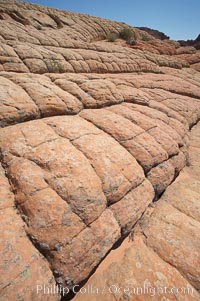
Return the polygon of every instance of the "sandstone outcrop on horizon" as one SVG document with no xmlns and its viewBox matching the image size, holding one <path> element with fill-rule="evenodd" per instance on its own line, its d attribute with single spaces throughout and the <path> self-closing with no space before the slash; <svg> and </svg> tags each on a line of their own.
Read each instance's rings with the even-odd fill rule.
<svg viewBox="0 0 200 301">
<path fill-rule="evenodd" d="M 191 202 L 184 199 L 185 190 L 172 184 L 183 168 L 191 163 L 187 152 L 191 145 L 190 130 L 200 121 L 200 51 L 192 47 L 181 47 L 177 41 L 157 39 L 146 32 L 121 23 L 81 14 L 63 11 L 26 3 L 6 0 L 0 2 L 0 159 L 0 177 L 1 189 L 0 202 L 1 224 L 0 249 L 0 300 L 34 300 L 61 300 L 60 294 L 37 293 L 37 285 L 68 287 L 84 283 L 111 250 L 136 229 L 141 228 L 142 234 L 136 231 L 136 246 L 130 247 L 123 264 L 130 266 L 130 258 L 141 257 L 153 273 L 152 281 L 161 281 L 159 272 L 164 273 L 169 285 L 177 284 L 194 287 L 195 298 L 176 299 L 172 296 L 165 300 L 198 300 L 200 287 L 199 220 L 199 201 L 198 171 L 195 171 L 195 184 L 191 184 L 196 194 Z M 120 34 L 124 27 L 132 31 L 136 42 L 133 46 L 121 39 L 111 42 L 106 39 L 110 33 Z M 119 268 L 116 264 L 104 278 L 113 276 L 114 282 Z M 142 280 L 143 271 L 132 269 L 129 276 L 137 272 L 138 281 Z M 166 201 L 164 192 L 170 184 L 173 190 Z M 199 153 L 192 162 L 199 168 Z M 94 296 L 87 296 L 87 300 L 95 301 Z M 199 126 L 194 136 L 199 138 Z M 105 300 L 114 300 L 110 294 Z M 151 211 L 152 204 L 156 204 L 155 210 Z M 179 198 L 183 196 L 183 205 Z M 103 281 L 97 277 L 97 283 Z"/>
<path fill-rule="evenodd" d="M 198 50 L 200 50 L 200 33 L 195 40 L 186 40 L 188 41 L 180 40 L 179 42 L 181 46 L 191 46 L 197 49 Z"/>
<path fill-rule="evenodd" d="M 159 31 L 159 30 L 152 29 L 147 27 L 135 27 L 143 31 L 145 31 L 157 39 L 163 40 L 170 39 L 170 37 L 165 34 L 164 33 Z"/>
</svg>

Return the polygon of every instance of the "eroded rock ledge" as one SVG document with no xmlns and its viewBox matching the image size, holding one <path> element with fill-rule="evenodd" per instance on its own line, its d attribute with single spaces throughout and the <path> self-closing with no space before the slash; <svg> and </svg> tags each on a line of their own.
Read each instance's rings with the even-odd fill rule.
<svg viewBox="0 0 200 301">
<path fill-rule="evenodd" d="M 123 41 L 119 40 L 112 44 L 104 39 L 109 32 L 118 32 L 127 25 L 84 15 L 65 12 L 29 4 L 12 1 L 0 1 L 0 82 L 1 88 L 0 125 L 1 185 L 2 189 L 0 202 L 3 228 L 0 245 L 1 255 L 0 273 L 4 276 L 0 282 L 0 299 L 5 300 L 60 300 L 60 294 L 37 294 L 37 285 L 53 286 L 57 284 L 70 287 L 85 281 L 115 244 L 124 239 L 151 204 L 159 199 L 168 186 L 172 183 L 188 161 L 189 131 L 200 119 L 200 100 L 199 51 L 189 48 L 176 48 L 177 44 L 170 41 L 159 41 L 142 31 L 129 27 L 137 36 L 138 42 L 137 47 L 130 47 Z M 148 231 L 153 231 L 155 221 L 164 219 L 162 212 L 171 208 L 171 204 L 160 201 L 154 215 L 146 221 Z M 192 269 L 192 284 L 196 288 L 194 284 L 194 267 L 187 258 L 186 265 Z M 152 243 L 157 243 L 152 233 L 148 234 Z M 163 231 L 165 231 L 167 221 L 163 221 Z M 175 232 L 174 240 L 178 239 L 179 234 Z M 148 42 L 141 38 L 148 35 Z M 149 252 L 143 247 L 144 255 Z M 158 248 L 159 243 L 151 248 Z"/>
</svg>

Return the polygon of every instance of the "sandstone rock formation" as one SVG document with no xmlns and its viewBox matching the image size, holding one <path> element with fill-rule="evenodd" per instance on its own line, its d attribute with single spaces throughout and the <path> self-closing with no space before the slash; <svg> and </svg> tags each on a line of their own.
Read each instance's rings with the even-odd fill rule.
<svg viewBox="0 0 200 301">
<path fill-rule="evenodd" d="M 61 296 L 58 291 L 49 294 L 40 288 L 41 284 L 46 287 L 72 288 L 86 280 L 107 254 L 114 247 L 130 233 L 138 221 L 147 228 L 147 236 L 152 249 L 162 248 L 154 233 L 158 223 L 162 226 L 158 231 L 163 231 L 161 236 L 165 237 L 166 225 L 173 222 L 173 204 L 161 200 L 150 218 L 145 212 L 152 202 L 158 200 L 167 187 L 172 183 L 188 161 L 189 131 L 200 119 L 200 75 L 199 70 L 200 56 L 199 51 L 189 48 L 177 48 L 176 42 L 160 41 L 140 30 L 127 27 L 137 35 L 137 46 L 128 46 L 122 39 L 112 43 L 106 41 L 107 33 L 118 32 L 128 25 L 86 15 L 71 13 L 25 3 L 12 1 L 0 1 L 0 91 L 1 101 L 0 112 L 1 198 L 2 230 L 0 248 L 1 252 L 0 277 L 0 300 L 59 300 Z M 181 244 L 186 260 L 185 264 L 173 254 L 175 245 L 157 254 L 147 248 L 140 234 L 137 247 L 130 251 L 136 254 L 139 247 L 143 249 L 142 257 L 147 256 L 152 259 L 152 271 L 159 263 L 158 255 L 167 261 L 165 257 L 170 255 L 171 261 L 176 261 L 176 267 L 197 290 L 197 275 L 198 258 L 194 261 L 188 257 L 189 248 L 183 248 L 189 241 L 189 237 L 181 237 Z M 184 227 L 188 234 L 197 235 L 199 225 L 197 220 L 191 224 L 189 220 Z M 169 274 L 175 273 L 170 283 L 187 283 L 175 269 L 169 269 Z M 182 204 L 176 200 L 176 206 L 186 214 L 196 218 L 197 214 L 192 206 L 185 212 Z M 164 211 L 172 215 L 169 221 L 161 216 Z M 177 213 L 179 225 L 186 218 Z M 175 231 L 171 239 L 176 241 L 180 233 Z M 198 253 L 198 242 L 194 242 L 194 250 Z M 144 41 L 144 35 L 148 35 L 148 41 Z"/>
<path fill-rule="evenodd" d="M 200 123 L 192 129 L 189 155 L 190 167 L 186 167 L 182 173 L 171 186 L 169 186 L 159 201 L 148 208 L 142 218 L 129 236 L 118 249 L 112 251 L 81 290 L 78 286 L 75 289 L 77 294 L 74 300 L 79 301 L 92 300 L 101 300 L 99 295 L 103 295 L 103 300 L 179 300 L 199 300 L 200 278 L 199 261 L 200 263 L 199 243 L 200 223 L 200 180 Z M 166 286 L 167 290 L 163 290 Z"/>
<path fill-rule="evenodd" d="M 192 46 L 199 50 L 200 48 L 200 33 L 195 40 L 188 40 L 186 41 L 182 40 L 178 42 L 182 45 L 180 46 Z"/>
<path fill-rule="evenodd" d="M 169 37 L 170 36 L 168 36 L 162 32 L 161 32 L 157 30 L 146 27 L 136 27 L 139 29 L 147 32 L 151 35 L 155 37 L 157 39 L 165 40 L 167 39 L 168 41 Z"/>
</svg>

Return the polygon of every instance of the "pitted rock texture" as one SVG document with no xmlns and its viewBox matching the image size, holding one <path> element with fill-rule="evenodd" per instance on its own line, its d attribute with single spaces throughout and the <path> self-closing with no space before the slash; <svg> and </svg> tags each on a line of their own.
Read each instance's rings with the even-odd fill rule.
<svg viewBox="0 0 200 301">
<path fill-rule="evenodd" d="M 159 41 L 147 33 L 124 24 L 86 15 L 71 13 L 25 3 L 12 1 L 0 1 L 0 94 L 1 98 L 0 113 L 0 156 L 2 167 L 2 211 L 3 229 L 2 233 L 0 274 L 5 275 L 2 280 L 0 298 L 4 300 L 59 300 L 58 294 L 36 294 L 37 283 L 52 287 L 56 283 L 63 287 L 81 283 L 86 280 L 111 249 L 127 236 L 152 202 L 159 199 L 162 194 L 175 179 L 188 161 L 189 131 L 200 119 L 200 73 L 194 65 L 199 64 L 199 51 L 189 48 L 177 48 L 177 43 L 170 41 Z M 106 39 L 107 34 L 120 31 L 124 26 L 132 30 L 137 38 L 137 46 L 131 46 L 119 39 L 114 43 L 109 43 Z M 154 225 L 154 218 L 146 223 Z M 194 264 L 191 268 L 194 277 Z M 179 262 L 179 268 L 184 262 Z M 25 247 L 20 249 L 19 244 Z M 195 215 L 195 209 L 191 214 Z"/>
<path fill-rule="evenodd" d="M 0 266 L 1 273 L 0 288 L 0 300 L 37 300 L 37 286 L 40 286 L 42 283 L 48 287 L 56 285 L 52 271 L 51 271 L 47 262 L 35 248 L 27 237 L 27 233 L 26 232 L 27 228 L 15 206 L 14 196 L 3 168 L 0 164 L 0 180 L 1 188 L 0 205 L 1 227 L 0 246 L 1 261 Z M 47 296 L 41 292 L 41 300 L 59 300 L 60 298 L 58 294 L 51 296 Z"/>
<path fill-rule="evenodd" d="M 128 238 L 115 250 L 112 251 L 97 269 L 93 276 L 88 281 L 81 290 L 77 285 L 75 290 L 77 294 L 74 300 L 79 301 L 89 300 L 94 301 L 99 300 L 99 294 L 103 295 L 103 300 L 156 300 L 199 300 L 200 296 L 200 272 L 199 268 L 200 258 L 199 248 L 200 218 L 200 183 L 199 179 L 200 171 L 200 123 L 191 130 L 189 156 L 190 167 L 186 167 L 176 180 L 165 192 L 159 202 L 148 208 L 136 227 L 132 231 Z"/>
</svg>

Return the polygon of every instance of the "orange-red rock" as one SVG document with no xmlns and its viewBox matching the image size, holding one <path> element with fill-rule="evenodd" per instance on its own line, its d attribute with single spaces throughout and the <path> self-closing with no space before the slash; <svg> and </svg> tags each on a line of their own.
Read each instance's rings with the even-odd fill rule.
<svg viewBox="0 0 200 301">
<path fill-rule="evenodd" d="M 200 119 L 200 96 L 199 51 L 191 47 L 182 47 L 175 41 L 157 39 L 146 32 L 121 23 L 77 13 L 66 12 L 26 3 L 7 0 L 0 3 L 0 189 L 1 234 L 0 239 L 1 260 L 0 265 L 0 300 L 9 300 L 60 300 L 61 294 L 37 294 L 36 286 L 42 283 L 48 287 L 58 285 L 71 288 L 76 285 L 84 282 L 97 267 L 112 248 L 116 248 L 129 232 L 134 240 L 120 260 L 103 273 L 103 278 L 95 278 L 100 288 L 118 280 L 121 286 L 127 285 L 126 275 L 136 286 L 146 281 L 157 287 L 161 284 L 187 286 L 194 288 L 194 300 L 198 300 L 199 280 L 199 207 L 196 201 L 199 197 L 200 156 L 199 151 L 199 125 L 188 132 Z M 128 44 L 120 38 L 111 44 L 108 38 L 109 33 L 119 34 L 123 28 L 129 28 L 137 41 Z M 128 298 L 124 295 L 106 294 L 104 300 Z M 176 296 L 162 294 L 157 300 L 175 300 Z M 178 300 L 191 300 L 190 296 L 178 296 Z M 150 297 L 137 296 L 136 300 L 150 300 Z M 96 296 L 85 296 L 87 300 L 95 300 Z M 158 204 L 152 205 L 153 201 L 158 200 L 163 195 Z M 180 173 L 179 181 L 173 182 Z M 185 173 L 180 172 L 186 164 Z"/>
</svg>

